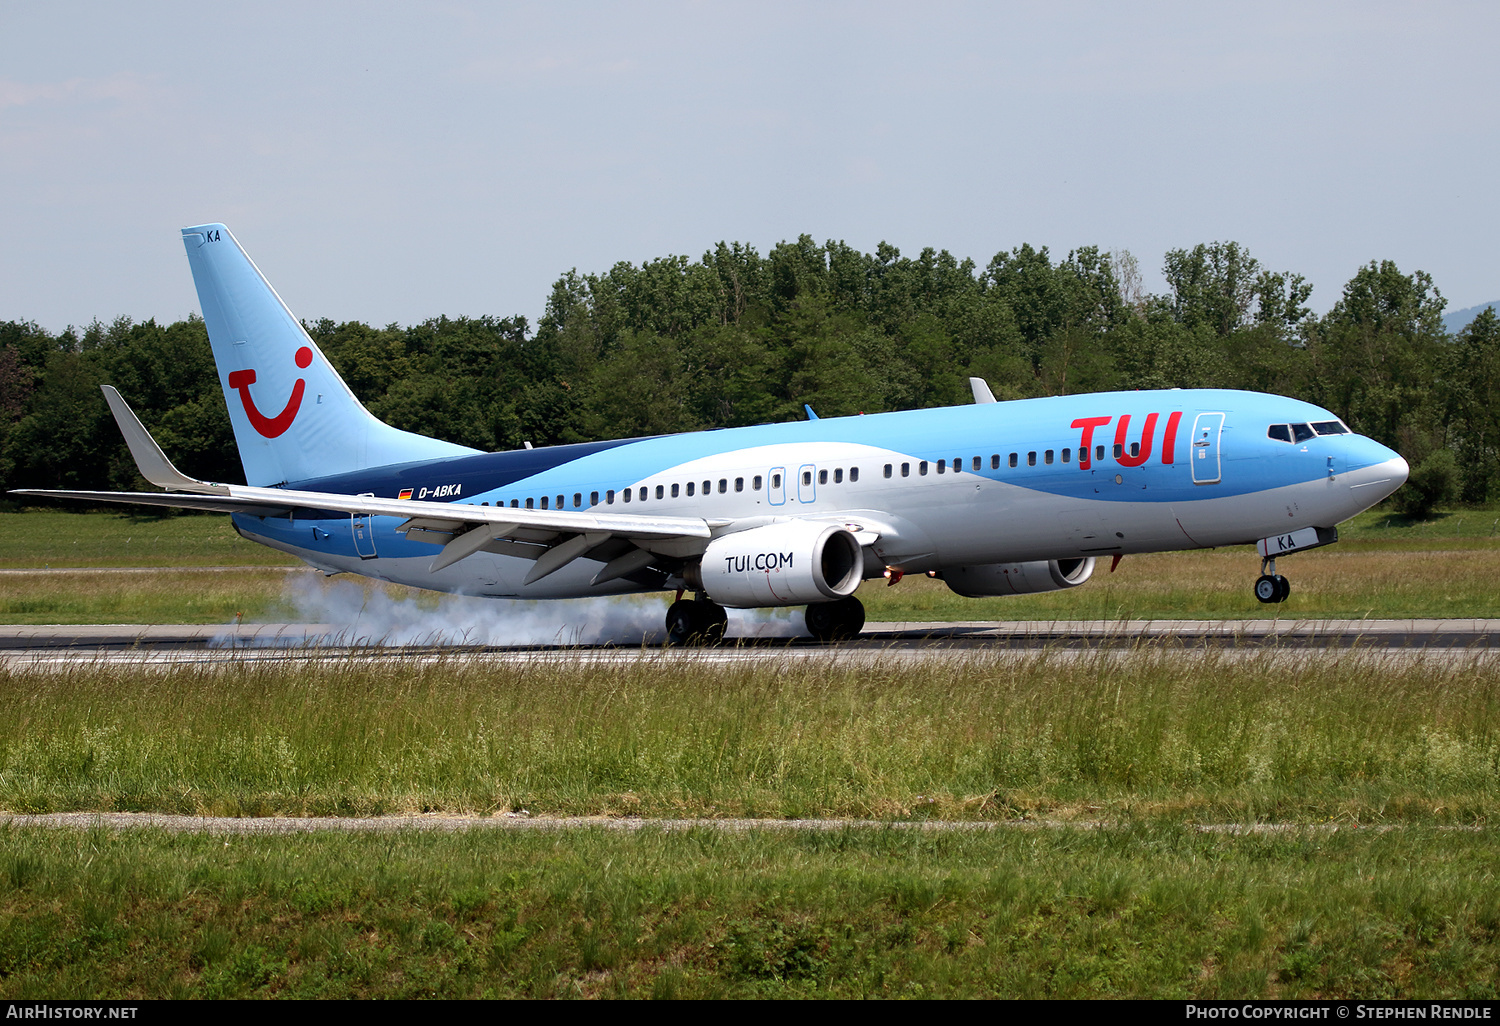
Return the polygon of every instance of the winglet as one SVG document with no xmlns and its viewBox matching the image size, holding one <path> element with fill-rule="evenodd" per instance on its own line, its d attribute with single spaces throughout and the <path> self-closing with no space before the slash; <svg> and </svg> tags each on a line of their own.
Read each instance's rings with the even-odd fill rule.
<svg viewBox="0 0 1500 1026">
<path fill-rule="evenodd" d="M 811 404 L 804 404 L 804 408 L 807 414 L 809 421 L 818 420 L 819 418 L 810 405 Z"/>
<path fill-rule="evenodd" d="M 166 489 L 205 494 L 229 494 L 227 486 L 210 484 L 184 475 L 173 465 L 114 387 L 103 384 L 102 390 L 129 449 L 142 476 L 151 483 Z"/>
<path fill-rule="evenodd" d="M 969 382 L 975 404 L 985 404 L 998 402 L 987 383 L 982 377 L 969 377 Z"/>
</svg>

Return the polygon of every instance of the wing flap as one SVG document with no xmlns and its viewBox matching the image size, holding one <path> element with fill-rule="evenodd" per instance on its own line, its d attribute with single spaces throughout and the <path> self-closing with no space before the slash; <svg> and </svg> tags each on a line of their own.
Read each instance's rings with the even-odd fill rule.
<svg viewBox="0 0 1500 1026">
<path fill-rule="evenodd" d="M 142 493 L 65 490 L 17 489 L 8 494 L 90 502 L 100 502 L 182 508 L 229 513 L 246 513 L 259 516 L 283 516 L 296 508 L 289 504 L 272 504 L 261 501 L 236 500 L 218 495 L 194 495 L 175 493 Z"/>
</svg>

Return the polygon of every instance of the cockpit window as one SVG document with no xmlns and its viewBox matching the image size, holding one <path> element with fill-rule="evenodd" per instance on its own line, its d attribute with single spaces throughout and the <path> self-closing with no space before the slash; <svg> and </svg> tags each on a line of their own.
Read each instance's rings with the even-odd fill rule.
<svg viewBox="0 0 1500 1026">
<path fill-rule="evenodd" d="M 1316 422 L 1311 425 L 1314 431 L 1319 435 L 1332 435 L 1350 433 L 1349 429 L 1342 422 L 1336 421 Z"/>
<path fill-rule="evenodd" d="M 1269 426 L 1267 433 L 1268 437 L 1272 439 L 1290 443 L 1292 439 L 1289 425 L 1278 424 Z"/>
<path fill-rule="evenodd" d="M 1306 441 L 1314 437 L 1314 433 L 1311 427 L 1306 424 L 1292 424 L 1290 426 L 1293 432 L 1294 441 L 1298 443 Z"/>
</svg>

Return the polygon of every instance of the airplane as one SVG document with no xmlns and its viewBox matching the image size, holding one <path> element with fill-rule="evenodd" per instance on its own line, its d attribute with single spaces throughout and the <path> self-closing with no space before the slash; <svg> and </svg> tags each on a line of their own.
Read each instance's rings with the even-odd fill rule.
<svg viewBox="0 0 1500 1026">
<path fill-rule="evenodd" d="M 15 494 L 226 511 L 241 536 L 293 555 L 328 574 L 351 573 L 436 591 L 521 599 L 557 599 L 644 592 L 676 592 L 665 625 L 671 643 L 722 640 L 729 608 L 804 606 L 807 632 L 823 642 L 859 635 L 866 617 L 855 592 L 863 581 L 926 573 L 966 597 L 1049 592 L 1086 584 L 1101 557 L 1257 543 L 1262 562 L 1254 593 L 1259 602 L 1285 602 L 1291 586 L 1276 570 L 1276 557 L 1336 542 L 1336 525 L 1386 498 L 1407 480 L 1409 465 L 1397 452 L 1352 431 L 1333 413 L 1301 400 L 1245 391 L 1197 389 L 1114 392 L 997 402 L 982 379 L 972 379 L 973 405 L 818 419 L 719 430 L 487 453 L 393 428 L 366 410 L 223 224 L 205 224 L 181 230 L 248 484 L 200 481 L 178 472 L 114 387 L 104 393 L 143 477 L 166 493 L 20 490 Z"/>
</svg>

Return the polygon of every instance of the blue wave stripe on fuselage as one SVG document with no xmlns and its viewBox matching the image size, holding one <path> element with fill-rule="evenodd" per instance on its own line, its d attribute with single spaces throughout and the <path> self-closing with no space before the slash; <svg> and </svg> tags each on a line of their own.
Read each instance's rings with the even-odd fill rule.
<svg viewBox="0 0 1500 1026">
<path fill-rule="evenodd" d="M 477 502 L 503 491 L 505 497 L 616 490 L 684 463 L 762 446 L 793 443 L 851 443 L 887 449 L 918 461 L 963 458 L 968 473 L 973 456 L 982 456 L 980 476 L 1037 491 L 1080 499 L 1169 502 L 1202 495 L 1189 470 L 1194 419 L 1201 412 L 1226 413 L 1220 448 L 1224 470 L 1214 493 L 1233 496 L 1316 479 L 1325 472 L 1316 454 L 1265 437 L 1268 424 L 1336 419 L 1332 413 L 1298 400 L 1226 389 L 1103 393 L 798 422 L 484 454 L 382 468 L 292 483 L 294 489 L 395 497 L 410 487 L 414 498 Z M 1123 468 L 1111 454 L 1121 416 L 1131 417 L 1125 444 L 1141 441 L 1146 418 L 1158 414 L 1150 456 L 1141 467 Z M 1083 471 L 1075 461 L 1060 462 L 1061 449 L 1077 450 L 1083 433 L 1073 422 L 1088 417 L 1109 417 L 1111 422 L 1095 430 L 1093 444 L 1105 446 L 1106 456 Z M 1172 465 L 1162 464 L 1168 418 L 1174 411 L 1182 414 L 1174 432 Z M 1060 454 L 1053 465 L 1027 466 L 1026 453 L 1050 450 Z M 1136 486 L 1122 491 L 1100 485 L 1120 473 Z M 1340 444 L 1347 451 L 1355 436 L 1311 440 L 1309 446 Z M 1018 452 L 1021 466 L 1008 467 L 1009 453 Z M 1002 456 L 1000 469 L 990 466 L 993 453 Z M 447 493 L 423 496 L 423 489 Z"/>
<path fill-rule="evenodd" d="M 375 468 L 333 476 L 291 483 L 287 486 L 299 490 L 396 498 L 403 489 L 412 488 L 414 493 L 424 487 L 459 484 L 459 493 L 444 498 L 455 501 L 528 479 L 597 453 L 636 443 L 644 439 L 622 439 L 509 451 Z"/>
</svg>

